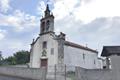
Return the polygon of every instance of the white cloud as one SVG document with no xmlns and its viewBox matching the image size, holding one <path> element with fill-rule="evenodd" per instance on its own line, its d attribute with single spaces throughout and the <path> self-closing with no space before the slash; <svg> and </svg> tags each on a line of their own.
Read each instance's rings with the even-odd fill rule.
<svg viewBox="0 0 120 80">
<path fill-rule="evenodd" d="M 55 23 L 56 32 L 58 32 L 62 31 L 66 33 L 70 40 L 72 40 L 76 42 L 87 44 L 94 48 L 96 48 L 100 50 L 102 47 L 102 45 L 115 44 L 120 43 L 117 41 L 120 33 L 119 34 L 120 17 L 119 19 L 120 13 L 119 9 L 120 5 L 119 6 L 120 2 L 119 0 L 81 0 L 81 1 L 79 0 L 56 0 L 55 4 L 54 5 L 53 14 L 54 12 L 56 22 Z M 70 5 L 69 1 L 72 3 Z"/>
<path fill-rule="evenodd" d="M 35 16 L 30 15 L 23 12 L 19 10 L 16 10 L 12 16 L 8 18 L 8 22 L 10 22 L 12 23 L 15 28 L 17 28 L 17 30 L 21 30 L 34 27 L 38 26 L 38 22 L 39 22 L 37 17 Z M 11 22 L 11 21 L 12 21 L 13 22 Z"/>
<path fill-rule="evenodd" d="M 37 6 L 37 11 L 38 15 L 42 15 L 43 17 L 44 13 L 46 6 L 44 2 L 45 1 L 40 1 Z"/>
<path fill-rule="evenodd" d="M 5 12 L 5 13 L 11 8 L 9 2 L 10 4 L 10 0 L 0 0 L 0 10 L 1 12 Z"/>
<path fill-rule="evenodd" d="M 83 4 L 87 4 L 91 2 L 92 1 L 94 0 L 81 0 L 81 6 Z"/>
<path fill-rule="evenodd" d="M 13 55 L 13 53 L 14 53 L 21 50 L 28 50 L 29 51 L 30 50 L 29 45 L 29 43 L 22 42 L 19 38 L 19 40 L 10 39 L 8 40 L 10 41 L 6 40 L 1 41 L 0 50 L 1 50 L 4 57 L 7 57 Z M 7 47 L 6 48 L 6 46 L 7 46 Z"/>
<path fill-rule="evenodd" d="M 4 37 L 4 36 L 1 32 L 0 34 L 0 39 L 1 41 Z"/>
<path fill-rule="evenodd" d="M 96 19 L 89 23 L 88 24 L 84 24 L 80 29 L 79 27 L 79 32 L 76 37 L 78 38 L 75 40 L 75 41 L 83 43 L 87 43 L 88 45 L 88 47 L 90 47 L 94 49 L 98 49 L 99 51 L 100 54 L 101 52 L 101 50 L 104 45 L 110 46 L 109 45 L 115 46 L 113 45 L 119 45 L 120 43 L 120 38 L 119 40 L 120 34 L 119 36 L 120 32 L 119 30 L 120 26 L 119 28 L 120 22 L 119 24 L 120 20 L 120 17 L 114 17 L 112 18 L 100 18 Z"/>
<path fill-rule="evenodd" d="M 20 50 L 24 49 L 22 50 L 27 49 L 28 49 L 28 48 L 27 44 L 25 44 L 19 41 L 15 41 L 11 43 L 8 43 L 9 46 L 8 47 L 9 49 L 14 50 L 16 51 L 22 49 Z"/>
<path fill-rule="evenodd" d="M 119 9 L 120 5 L 118 4 L 120 4 L 120 0 L 56 0 L 56 2 L 55 2 L 53 11 L 55 16 L 56 16 L 56 19 L 62 19 L 67 15 L 72 14 L 75 18 L 77 20 L 81 20 L 85 23 L 88 23 L 97 18 L 104 17 L 109 17 L 120 16 L 120 12 Z"/>
<path fill-rule="evenodd" d="M 119 10 L 120 4 L 119 6 L 120 2 L 119 0 L 93 0 L 87 4 L 83 4 L 77 8 L 76 7 L 76 11 L 74 12 L 76 16 L 76 19 L 79 19 L 85 22 L 86 23 L 87 23 L 97 18 L 104 17 L 109 17 L 120 16 L 120 11 Z"/>
<path fill-rule="evenodd" d="M 73 12 L 74 10 L 75 5 L 79 3 L 79 0 L 58 0 L 60 1 L 56 1 L 56 4 L 55 2 L 53 12 L 56 18 L 56 21 L 58 19 L 62 19 L 66 16 Z"/>
<path fill-rule="evenodd" d="M 21 31 L 33 28 L 39 25 L 39 21 L 37 17 L 36 16 L 32 16 L 23 12 L 19 10 L 15 10 L 13 14 L 9 15 L 0 14 L 0 18 L 1 16 L 0 21 L 0 25 L 3 26 L 8 26 L 13 27 L 15 31 Z"/>
<path fill-rule="evenodd" d="M 120 20 L 119 15 L 120 17 L 119 6 L 119 0 L 55 0 L 54 6 L 53 13 L 55 16 L 55 28 L 56 32 L 60 32 L 61 31 L 68 35 L 66 35 L 68 40 L 75 42 L 85 44 L 83 45 L 88 44 L 88 47 L 99 50 L 101 49 L 103 45 L 107 45 L 109 44 L 113 45 L 120 44 L 119 35 L 120 34 L 119 30 Z M 0 14 L 0 25 L 9 26 L 14 28 L 15 30 L 20 31 L 31 29 L 36 26 L 37 28 L 39 25 L 39 18 L 36 17 L 19 10 L 15 10 L 13 14 L 9 15 L 6 15 Z M 22 40 L 18 41 L 12 40 L 10 41 L 14 43 L 8 44 L 6 43 L 7 46 L 9 46 L 9 50 L 11 50 L 15 51 L 21 49 L 28 49 L 29 42 L 28 44 L 25 43 L 28 41 L 26 40 L 25 39 L 22 43 Z M 42 15 L 43 15 L 45 8 L 45 3 L 42 1 L 40 1 L 37 7 L 38 13 L 38 14 L 42 13 Z M 4 36 L 3 33 L 0 33 L 0 35 Z M 114 17 L 114 16 L 118 16 L 119 17 Z M 83 24 L 83 22 L 85 23 L 87 24 Z M 49 4 L 51 4 L 50 1 Z M 102 17 L 104 18 L 101 18 Z M 22 47 L 24 48 L 21 48 Z"/>
<path fill-rule="evenodd" d="M 5 37 L 6 31 L 7 30 L 1 30 L 0 28 L 0 40 L 1 40 Z"/>
</svg>

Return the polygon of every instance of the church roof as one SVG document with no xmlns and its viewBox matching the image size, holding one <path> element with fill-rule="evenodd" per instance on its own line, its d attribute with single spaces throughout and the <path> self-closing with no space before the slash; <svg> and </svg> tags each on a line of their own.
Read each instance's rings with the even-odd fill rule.
<svg viewBox="0 0 120 80">
<path fill-rule="evenodd" d="M 101 56 L 105 57 L 113 55 L 120 55 L 120 46 L 104 46 L 102 52 Z"/>
<path fill-rule="evenodd" d="M 65 45 L 77 48 L 87 50 L 95 53 L 99 53 L 98 52 L 97 50 L 94 50 L 90 48 L 86 47 L 82 45 L 77 44 L 69 41 L 65 41 L 64 43 Z M 35 41 L 33 41 L 31 45 L 34 45 L 40 37 L 37 37 Z M 54 35 L 55 35 L 55 34 L 54 33 Z"/>
<path fill-rule="evenodd" d="M 98 51 L 92 49 L 78 44 L 72 42 L 66 41 L 65 40 L 65 45 L 68 45 L 69 46 L 78 48 L 86 50 L 91 51 L 95 53 L 98 53 Z"/>
<path fill-rule="evenodd" d="M 39 38 L 38 36 L 34 42 L 34 38 L 32 43 L 30 44 L 33 45 L 34 45 L 40 37 Z"/>
</svg>

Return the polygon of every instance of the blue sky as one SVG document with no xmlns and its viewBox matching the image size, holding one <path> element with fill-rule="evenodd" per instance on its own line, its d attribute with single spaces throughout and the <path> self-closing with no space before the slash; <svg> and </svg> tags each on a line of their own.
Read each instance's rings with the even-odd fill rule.
<svg viewBox="0 0 120 80">
<path fill-rule="evenodd" d="M 2 51 L 2 56 L 6 57 L 11 55 L 17 51 L 22 50 L 29 50 L 32 39 L 37 37 L 39 33 L 40 27 L 40 22 L 39 22 L 44 12 L 46 4 L 49 4 L 50 8 L 53 13 L 55 17 L 55 30 L 56 34 L 59 34 L 59 32 L 65 32 L 67 36 L 66 35 L 67 40 L 86 46 L 87 43 L 87 46 L 93 49 L 97 49 L 101 54 L 102 47 L 105 45 L 120 45 L 120 13 L 119 9 L 120 5 L 119 6 L 120 2 L 119 0 L 0 0 L 0 51 Z"/>
</svg>

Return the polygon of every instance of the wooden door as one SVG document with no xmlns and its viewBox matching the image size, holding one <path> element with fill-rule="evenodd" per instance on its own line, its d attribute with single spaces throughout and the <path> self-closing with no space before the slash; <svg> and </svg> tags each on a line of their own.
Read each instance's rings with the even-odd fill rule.
<svg viewBox="0 0 120 80">
<path fill-rule="evenodd" d="M 47 65 L 48 59 L 41 59 L 41 67 L 47 67 Z"/>
</svg>

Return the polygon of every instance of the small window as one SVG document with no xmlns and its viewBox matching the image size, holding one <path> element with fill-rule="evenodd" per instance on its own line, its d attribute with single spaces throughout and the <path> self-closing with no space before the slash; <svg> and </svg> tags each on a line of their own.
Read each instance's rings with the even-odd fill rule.
<svg viewBox="0 0 120 80">
<path fill-rule="evenodd" d="M 54 55 L 54 48 L 51 48 L 51 55 Z"/>
<path fill-rule="evenodd" d="M 47 42 L 45 40 L 43 43 L 43 48 L 47 48 Z"/>
<path fill-rule="evenodd" d="M 83 59 L 85 59 L 85 54 L 83 52 Z"/>
<path fill-rule="evenodd" d="M 103 69 L 106 69 L 106 66 L 103 66 Z"/>
</svg>

